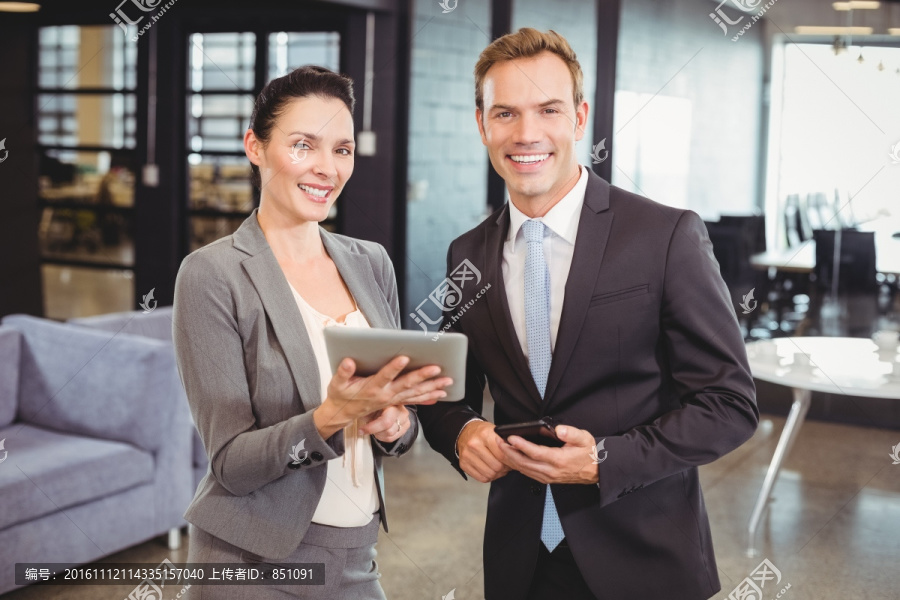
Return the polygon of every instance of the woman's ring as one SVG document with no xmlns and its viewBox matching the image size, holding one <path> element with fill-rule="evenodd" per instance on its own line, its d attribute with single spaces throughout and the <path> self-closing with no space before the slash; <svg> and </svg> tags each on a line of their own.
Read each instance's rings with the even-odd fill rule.
<svg viewBox="0 0 900 600">
<path fill-rule="evenodd" d="M 395 420 L 397 427 L 398 430 L 397 433 L 400 433 L 401 429 L 402 431 L 402 426 L 399 418 Z"/>
</svg>

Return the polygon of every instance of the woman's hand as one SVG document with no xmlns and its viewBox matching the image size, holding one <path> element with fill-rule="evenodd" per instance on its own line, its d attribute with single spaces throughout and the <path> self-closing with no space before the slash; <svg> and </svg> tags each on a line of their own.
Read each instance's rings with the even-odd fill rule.
<svg viewBox="0 0 900 600">
<path fill-rule="evenodd" d="M 411 425 L 409 412 L 404 405 L 390 406 L 380 411 L 364 417 L 366 424 L 359 428 L 360 434 L 370 434 L 380 441 L 386 443 L 391 443 L 401 438 L 409 429 Z"/>
<path fill-rule="evenodd" d="M 375 374 L 369 377 L 354 376 L 355 364 L 352 359 L 344 359 L 329 383 L 325 400 L 313 413 L 314 420 L 322 438 L 327 439 L 354 420 L 383 410 L 394 405 L 411 404 L 432 404 L 447 394 L 442 390 L 453 382 L 449 377 L 435 377 L 441 370 L 436 364 L 423 367 L 400 376 L 410 359 L 405 356 L 397 356 Z"/>
</svg>

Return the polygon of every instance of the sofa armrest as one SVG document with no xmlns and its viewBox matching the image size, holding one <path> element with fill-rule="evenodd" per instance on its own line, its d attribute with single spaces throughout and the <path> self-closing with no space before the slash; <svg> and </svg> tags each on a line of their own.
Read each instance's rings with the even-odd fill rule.
<svg viewBox="0 0 900 600">
<path fill-rule="evenodd" d="M 186 402 L 175 364 L 171 345 L 164 342 L 127 334 L 93 330 L 24 315 L 13 315 L 3 319 L 2 323 L 20 332 L 22 336 L 18 420 L 51 429 L 129 443 L 153 453 L 166 443 L 167 429 L 174 415 L 183 415 Z"/>
<path fill-rule="evenodd" d="M 9 327 L 0 326 L 0 429 L 12 423 L 15 417 L 17 407 L 21 346 L 21 336 L 19 332 Z"/>
</svg>

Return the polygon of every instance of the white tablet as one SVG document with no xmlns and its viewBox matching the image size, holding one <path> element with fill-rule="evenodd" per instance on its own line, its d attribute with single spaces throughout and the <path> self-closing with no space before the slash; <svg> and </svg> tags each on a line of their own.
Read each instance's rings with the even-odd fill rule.
<svg viewBox="0 0 900 600">
<path fill-rule="evenodd" d="M 342 360 L 349 357 L 357 363 L 355 375 L 366 376 L 373 375 L 397 355 L 409 356 L 410 361 L 403 373 L 433 364 L 440 366 L 442 370 L 438 376 L 450 376 L 454 382 L 443 390 L 448 394 L 440 401 L 456 401 L 464 398 L 468 338 L 460 333 L 445 332 L 435 340 L 433 332 L 375 328 L 365 328 L 332 326 L 323 329 L 330 364 L 334 373 Z"/>
</svg>

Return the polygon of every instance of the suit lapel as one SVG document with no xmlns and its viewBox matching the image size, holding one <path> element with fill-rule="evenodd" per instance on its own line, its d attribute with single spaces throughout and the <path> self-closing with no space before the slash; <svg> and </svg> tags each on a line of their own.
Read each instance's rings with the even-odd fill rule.
<svg viewBox="0 0 900 600">
<path fill-rule="evenodd" d="M 609 184 L 589 170 L 589 178 L 580 217 L 573 257 L 566 283 L 564 301 L 546 389 L 541 409 L 545 412 L 564 373 L 580 333 L 598 277 L 614 216 L 609 209 Z"/>
<path fill-rule="evenodd" d="M 321 403 L 321 383 L 316 359 L 300 313 L 286 278 L 271 250 L 268 248 L 244 260 L 242 264 L 256 289 L 265 310 L 272 324 L 273 331 L 282 348 L 305 410 L 310 411 Z"/>
<path fill-rule="evenodd" d="M 532 403 L 531 409 L 541 405 L 541 398 L 512 322 L 505 285 L 502 274 L 503 246 L 509 232 L 509 209 L 507 204 L 492 224 L 485 229 L 485 279 L 489 282 L 497 282 L 497 293 L 486 295 L 489 309 L 496 333 L 514 370 L 527 389 Z"/>
</svg>

